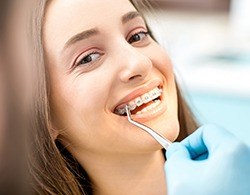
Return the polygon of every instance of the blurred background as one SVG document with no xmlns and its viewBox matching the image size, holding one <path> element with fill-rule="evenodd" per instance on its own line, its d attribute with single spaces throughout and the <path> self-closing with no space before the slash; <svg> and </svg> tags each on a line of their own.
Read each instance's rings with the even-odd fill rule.
<svg viewBox="0 0 250 195">
<path fill-rule="evenodd" d="M 159 42 L 165 47 L 173 61 L 177 77 L 192 108 L 196 116 L 201 124 L 210 123 L 215 123 L 228 129 L 241 139 L 250 145 L 250 0 L 151 0 L 156 12 L 148 15 L 149 22 Z"/>
</svg>

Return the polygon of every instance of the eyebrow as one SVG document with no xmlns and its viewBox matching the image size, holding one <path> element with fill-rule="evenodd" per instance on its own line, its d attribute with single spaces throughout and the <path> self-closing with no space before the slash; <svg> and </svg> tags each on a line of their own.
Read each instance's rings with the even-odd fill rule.
<svg viewBox="0 0 250 195">
<path fill-rule="evenodd" d="M 97 28 L 93 28 L 79 33 L 70 38 L 66 43 L 63 50 L 64 50 L 70 46 L 71 45 L 75 44 L 75 43 L 80 41 L 97 35 L 101 33 L 100 32 Z M 141 17 L 141 15 L 136 11 L 131 11 L 122 16 L 121 20 L 122 22 L 122 24 L 124 24 L 137 17 Z"/>
<path fill-rule="evenodd" d="M 69 46 L 74 44 L 79 41 L 90 38 L 91 37 L 98 35 L 100 32 L 99 33 L 98 29 L 94 28 L 93 29 L 87 30 L 79 33 L 70 38 L 66 43 L 64 47 L 64 50 L 69 47 Z"/>
<path fill-rule="evenodd" d="M 141 15 L 136 11 L 133 11 L 129 12 L 126 14 L 122 16 L 122 23 L 124 24 L 137 17 L 141 17 Z"/>
</svg>

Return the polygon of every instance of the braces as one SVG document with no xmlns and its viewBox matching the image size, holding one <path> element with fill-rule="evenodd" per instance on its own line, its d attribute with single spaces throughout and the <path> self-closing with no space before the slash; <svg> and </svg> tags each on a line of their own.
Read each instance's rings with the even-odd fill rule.
<svg viewBox="0 0 250 195">
<path fill-rule="evenodd" d="M 137 107 L 139 107 L 145 103 L 147 103 L 160 96 L 162 92 L 162 91 L 163 90 L 158 88 L 157 90 L 153 90 L 143 95 L 143 98 L 139 97 L 134 100 L 134 102 L 130 102 L 128 106 L 131 111 L 135 109 Z M 126 112 L 126 108 L 124 108 L 126 107 L 115 110 L 115 113 L 121 115 L 125 114 Z M 151 94 L 148 94 L 149 93 Z"/>
</svg>

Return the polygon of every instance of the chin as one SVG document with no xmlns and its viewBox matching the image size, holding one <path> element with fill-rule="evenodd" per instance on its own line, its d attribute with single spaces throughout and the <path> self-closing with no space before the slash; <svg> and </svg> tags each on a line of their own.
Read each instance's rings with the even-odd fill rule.
<svg viewBox="0 0 250 195">
<path fill-rule="evenodd" d="M 155 120 L 156 121 L 151 121 L 147 122 L 147 125 L 157 132 L 172 142 L 174 142 L 177 138 L 179 134 L 180 130 L 180 126 L 177 117 L 160 117 Z"/>
</svg>

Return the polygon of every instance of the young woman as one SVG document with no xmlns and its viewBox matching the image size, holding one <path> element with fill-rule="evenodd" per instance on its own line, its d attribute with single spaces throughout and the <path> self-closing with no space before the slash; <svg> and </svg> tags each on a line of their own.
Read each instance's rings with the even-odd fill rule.
<svg viewBox="0 0 250 195">
<path fill-rule="evenodd" d="M 37 0 L 32 2 L 32 48 L 36 73 L 33 84 L 35 89 L 33 127 L 31 134 L 32 151 L 30 171 L 34 182 L 34 191 L 39 194 L 155 194 L 159 195 L 167 193 L 164 171 L 165 158 L 161 146 L 145 132 L 133 126 L 127 121 L 126 116 L 119 115 L 119 110 L 124 104 L 128 104 L 135 108 L 132 112 L 132 118 L 149 126 L 172 141 L 177 139 L 181 140 L 197 127 L 193 117 L 178 89 L 175 80 L 172 63 L 169 57 L 156 41 L 148 27 L 142 12 L 148 9 L 147 1 L 111 0 L 100 1 L 96 0 Z M 151 95 L 155 90 L 159 95 L 153 100 Z M 142 104 L 146 97 L 151 97 L 150 102 Z"/>
</svg>

